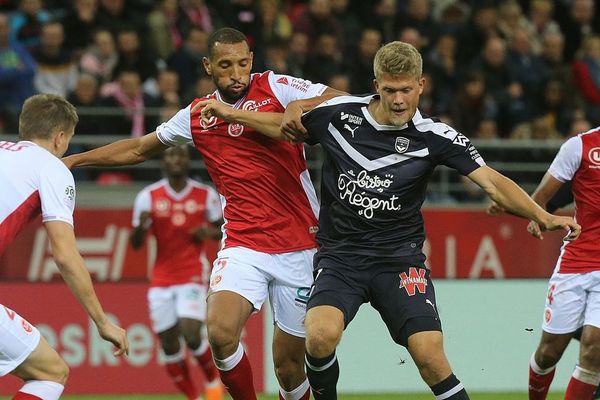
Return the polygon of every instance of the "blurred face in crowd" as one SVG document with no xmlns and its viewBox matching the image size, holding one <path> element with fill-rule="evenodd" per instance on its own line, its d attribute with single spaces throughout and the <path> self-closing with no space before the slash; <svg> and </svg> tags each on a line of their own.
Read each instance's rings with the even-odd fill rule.
<svg viewBox="0 0 600 400">
<path fill-rule="evenodd" d="M 114 39 L 112 35 L 109 31 L 98 31 L 94 37 L 95 44 L 98 50 L 99 54 L 103 57 L 109 57 L 115 53 L 115 46 Z"/>
<path fill-rule="evenodd" d="M 249 49 L 247 42 L 244 41 L 236 43 L 224 43 L 216 42 L 211 55 L 203 59 L 203 64 L 208 75 L 211 76 L 219 92 L 225 101 L 229 103 L 234 103 L 241 98 L 247 93 L 250 80 L 250 73 L 252 68 L 253 54 Z"/>
<path fill-rule="evenodd" d="M 125 4 L 125 0 L 102 0 L 102 5 L 110 14 L 117 15 L 121 13 L 123 9 Z"/>
<path fill-rule="evenodd" d="M 556 33 L 554 34 L 549 34 L 544 37 L 543 44 L 542 53 L 543 57 L 555 63 L 562 62 L 563 58 L 564 44 L 564 40 L 561 34 Z"/>
<path fill-rule="evenodd" d="M 362 32 L 361 39 L 359 43 L 359 50 L 361 55 L 371 60 L 375 55 L 381 46 L 381 40 L 382 42 L 381 34 L 379 31 L 372 29 L 367 29 Z"/>
<path fill-rule="evenodd" d="M 312 15 L 318 19 L 325 18 L 331 14 L 331 9 L 330 0 L 311 0 L 309 3 L 309 10 Z"/>
<path fill-rule="evenodd" d="M 119 76 L 119 85 L 124 94 L 129 98 L 133 99 L 140 93 L 141 87 L 141 83 L 139 75 L 137 73 L 130 71 L 122 72 Z"/>
<path fill-rule="evenodd" d="M 84 104 L 88 104 L 92 103 L 95 99 L 97 94 L 98 83 L 94 77 L 86 74 L 82 74 L 78 80 L 76 85 L 75 92 L 79 100 Z"/>
<path fill-rule="evenodd" d="M 490 65 L 495 66 L 499 66 L 504 64 L 506 51 L 504 41 L 498 38 L 493 38 L 488 40 L 485 46 L 483 55 L 485 59 Z"/>
<path fill-rule="evenodd" d="M 402 74 L 394 75 L 387 73 L 383 73 L 380 77 L 374 80 L 375 88 L 380 97 L 380 101 L 375 109 L 376 119 L 379 123 L 386 125 L 402 126 L 412 119 L 417 109 L 420 96 L 423 92 L 425 82 L 425 78 Z"/>
<path fill-rule="evenodd" d="M 581 24 L 586 24 L 591 22 L 594 17 L 595 7 L 593 0 L 573 0 L 571 8 L 571 14 L 574 21 Z"/>
<path fill-rule="evenodd" d="M 584 43 L 585 55 L 592 59 L 596 60 L 600 60 L 600 36 L 593 36 L 588 38 L 587 38 L 585 42 Z"/>
<path fill-rule="evenodd" d="M 35 15 L 41 10 L 42 6 L 43 5 L 41 0 L 21 0 L 20 5 L 20 9 L 26 14 L 31 15 Z"/>
<path fill-rule="evenodd" d="M 41 38 L 41 42 L 44 47 L 51 48 L 60 48 L 64 41 L 64 32 L 62 24 L 58 23 L 50 23 L 42 26 Z"/>
<path fill-rule="evenodd" d="M 175 72 L 171 71 L 162 71 L 158 77 L 158 84 L 159 92 L 164 94 L 165 93 L 173 93 L 171 92 L 177 93 L 179 89 L 179 77 Z"/>
<path fill-rule="evenodd" d="M 120 51 L 124 53 L 132 53 L 136 52 L 139 48 L 139 37 L 135 31 L 125 31 L 118 34 L 118 46 Z"/>
<path fill-rule="evenodd" d="M 205 55 L 208 51 L 208 34 L 202 30 L 196 29 L 191 29 L 187 42 L 187 46 L 189 50 L 191 50 L 194 54 L 199 55 Z"/>
<path fill-rule="evenodd" d="M 163 164 L 164 170 L 168 178 L 188 176 L 188 174 L 190 159 L 189 152 L 187 146 L 177 146 L 175 147 L 171 147 L 166 150 L 163 155 Z"/>
</svg>

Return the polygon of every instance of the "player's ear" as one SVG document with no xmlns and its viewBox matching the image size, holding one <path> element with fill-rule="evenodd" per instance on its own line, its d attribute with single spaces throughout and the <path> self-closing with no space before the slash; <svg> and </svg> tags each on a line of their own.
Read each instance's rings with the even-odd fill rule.
<svg viewBox="0 0 600 400">
<path fill-rule="evenodd" d="M 254 52 L 250 51 L 250 69 L 252 69 L 253 61 L 253 53 Z"/>
<path fill-rule="evenodd" d="M 211 68 L 210 61 L 207 57 L 203 57 L 202 62 L 205 70 L 208 76 L 212 76 L 212 72 Z"/>
<path fill-rule="evenodd" d="M 375 90 L 375 92 L 378 92 L 379 87 L 379 83 L 378 83 L 377 79 L 373 79 L 373 86 Z"/>
</svg>

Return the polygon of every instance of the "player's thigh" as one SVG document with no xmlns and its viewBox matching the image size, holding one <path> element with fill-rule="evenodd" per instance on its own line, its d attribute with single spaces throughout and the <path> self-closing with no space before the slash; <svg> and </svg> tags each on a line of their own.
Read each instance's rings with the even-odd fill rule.
<svg viewBox="0 0 600 400">
<path fill-rule="evenodd" d="M 315 249 L 305 250 L 271 255 L 271 262 L 265 266 L 265 271 L 274 278 L 269 282 L 269 295 L 274 323 L 282 330 L 293 336 L 305 337 L 304 321 L 310 289 L 313 282 L 313 261 Z"/>
<path fill-rule="evenodd" d="M 201 340 L 201 332 L 203 325 L 203 321 L 198 319 L 188 318 L 180 318 L 178 324 L 181 333 L 188 344 L 191 342 L 197 343 L 199 344 Z"/>
<path fill-rule="evenodd" d="M 41 380 L 57 382 L 64 385 L 67 379 L 69 370 L 67 365 L 59 355 L 47 342 L 41 335 L 40 339 L 36 347 L 21 364 L 10 373 L 26 381 L 33 380 Z"/>
<path fill-rule="evenodd" d="M 215 261 L 211 275 L 208 296 L 208 307 L 209 321 L 211 313 L 218 312 L 228 313 L 226 309 L 221 309 L 221 303 L 233 302 L 239 304 L 240 300 L 233 300 L 233 296 L 216 296 L 220 299 L 215 301 L 215 295 L 230 293 L 236 294 L 235 298 L 245 299 L 250 304 L 252 309 L 258 312 L 261 308 L 268 295 L 268 286 L 271 276 L 264 271 L 264 265 L 271 263 L 271 259 L 269 254 L 257 252 L 243 247 L 234 247 L 220 251 Z"/>
<path fill-rule="evenodd" d="M 157 334 L 165 331 L 177 325 L 177 316 L 175 306 L 175 294 L 172 287 L 151 287 L 147 293 L 147 297 L 149 313 L 150 318 L 153 331 Z"/>
<path fill-rule="evenodd" d="M 573 333 L 584 324 L 586 308 L 587 296 L 588 296 L 585 285 L 585 276 L 582 274 L 561 274 L 555 272 L 550 279 L 545 304 L 542 327 L 543 331 L 557 335 Z"/>
<path fill-rule="evenodd" d="M 400 345 L 407 347 L 409 337 L 420 332 L 442 332 L 441 323 L 438 313 L 434 287 L 430 277 L 430 271 L 422 265 L 404 268 L 392 267 L 382 267 L 370 282 L 371 304 L 380 314 L 393 340 Z"/>
<path fill-rule="evenodd" d="M 180 329 L 179 324 L 175 324 L 175 325 L 162 331 L 157 333 L 161 346 L 166 354 L 169 355 L 177 353 L 180 351 L 180 340 L 179 342 L 180 334 Z"/>
<path fill-rule="evenodd" d="M 586 307 L 584 319 L 584 325 L 595 327 L 600 329 L 600 271 L 594 271 L 583 275 L 586 282 L 585 288 L 588 294 L 586 303 Z"/>
<path fill-rule="evenodd" d="M 37 329 L 13 310 L 0 304 L 0 376 L 8 374 L 24 362 L 37 347 L 40 341 L 41 335 Z"/>
</svg>

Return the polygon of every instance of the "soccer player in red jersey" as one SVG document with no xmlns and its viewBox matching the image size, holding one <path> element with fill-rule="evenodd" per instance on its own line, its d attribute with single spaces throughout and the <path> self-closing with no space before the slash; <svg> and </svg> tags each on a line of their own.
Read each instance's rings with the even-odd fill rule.
<svg viewBox="0 0 600 400">
<path fill-rule="evenodd" d="M 63 161 L 70 167 L 90 165 L 111 166 L 139 163 L 171 146 L 193 143 L 201 154 L 222 201 L 224 218 L 222 247 L 212 272 L 207 302 L 207 328 L 214 359 L 222 381 L 235 400 L 256 399 L 251 367 L 239 338 L 250 314 L 259 311 L 268 295 L 273 311 L 274 332 L 272 349 L 276 375 L 280 385 L 280 398 L 288 400 L 309 399 L 309 386 L 304 370 L 304 321 L 308 291 L 312 283 L 312 261 L 316 248 L 318 202 L 308 174 L 303 145 L 269 139 L 257 132 L 264 124 L 255 116 L 264 112 L 282 112 L 290 102 L 305 99 L 307 108 L 337 93 L 326 86 L 290 76 L 275 74 L 271 71 L 251 74 L 253 55 L 243 34 L 235 29 L 222 28 L 209 36 L 209 56 L 202 61 L 218 90 L 203 99 L 197 99 L 151 133 L 139 138 L 122 140 L 87 152 L 67 157 Z M 245 112 L 243 123 L 231 123 L 215 117 L 202 123 L 197 103 L 210 98 Z"/>
<path fill-rule="evenodd" d="M 210 267 L 205 250 L 205 239 L 221 239 L 222 210 L 217 192 L 212 187 L 188 178 L 190 156 L 187 145 L 168 148 L 163 155 L 163 167 L 165 178 L 144 188 L 136 197 L 134 205 L 130 243 L 135 248 L 141 247 L 149 231 L 156 238 L 157 256 L 152 273 L 151 286 L 148 292 L 148 301 L 153 330 L 158 336 L 165 355 L 165 367 L 176 386 L 191 400 L 198 399 L 197 390 L 190 376 L 184 350 L 180 345 L 180 336 L 192 352 L 207 379 L 205 395 L 206 400 L 222 400 L 222 387 L 207 340 L 202 341 L 201 330 L 206 317 L 206 304 L 207 284 Z"/>
<path fill-rule="evenodd" d="M 575 217 L 582 227 L 581 237 L 576 241 L 564 243 L 549 285 L 545 306 L 541 341 L 530 360 L 529 379 L 529 400 L 545 399 L 555 372 L 555 367 L 574 334 L 582 327 L 579 360 L 567 388 L 565 400 L 591 400 L 600 383 L 600 299 L 600 203 L 600 128 L 595 128 L 571 138 L 564 143 L 532 197 L 539 204 L 544 207 L 565 182 L 572 182 L 572 192 L 576 206 Z M 537 222 L 531 221 L 527 230 L 536 237 L 543 238 Z"/>
<path fill-rule="evenodd" d="M 2 192 L 0 199 L 0 257 L 26 223 L 41 215 L 49 239 L 54 259 L 64 280 L 95 324 L 102 338 L 114 344 L 118 349 L 113 353 L 118 356 L 128 352 L 128 342 L 125 330 L 110 322 L 99 303 L 83 260 L 77 249 L 73 226 L 73 212 L 75 204 L 75 186 L 72 174 L 59 159 L 67 149 L 78 120 L 75 107 L 61 97 L 52 95 L 35 95 L 25 101 L 19 120 L 19 141 L 15 143 L 0 140 L 0 185 Z M 36 328 L 14 311 L 0 304 L 0 376 L 11 374 L 24 380 L 25 384 L 13 398 L 18 400 L 35 399 L 54 400 L 59 398 L 64 388 L 69 370 L 67 364 L 40 334 Z"/>
</svg>

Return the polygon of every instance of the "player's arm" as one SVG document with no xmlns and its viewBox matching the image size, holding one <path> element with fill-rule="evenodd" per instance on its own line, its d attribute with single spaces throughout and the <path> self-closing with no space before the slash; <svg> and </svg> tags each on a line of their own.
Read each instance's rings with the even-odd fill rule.
<svg viewBox="0 0 600 400">
<path fill-rule="evenodd" d="M 138 138 L 123 139 L 95 149 L 63 158 L 62 160 L 69 169 L 82 166 L 118 166 L 136 164 L 144 161 L 165 150 L 168 146 L 162 143 L 158 138 L 156 131 Z"/>
<path fill-rule="evenodd" d="M 484 165 L 471 172 L 468 177 L 485 191 L 493 201 L 512 214 L 529 219 L 538 223 L 542 230 L 552 230 L 562 229 L 571 230 L 565 240 L 575 240 L 581 232 L 581 226 L 574 221 L 571 217 L 558 216 L 549 213 L 545 210 L 529 196 L 513 181 L 491 168 Z"/>
<path fill-rule="evenodd" d="M 192 237 L 193 242 L 200 242 L 211 239 L 214 240 L 220 240 L 222 237 L 222 232 L 221 227 L 224 221 L 223 220 L 219 220 L 213 222 L 208 226 L 199 227 L 191 231 Z"/>
<path fill-rule="evenodd" d="M 129 239 L 130 244 L 134 249 L 138 249 L 142 246 L 144 242 L 151 222 L 150 215 L 149 211 L 144 211 L 140 213 L 139 220 L 139 225 L 134 226 L 130 234 Z"/>
<path fill-rule="evenodd" d="M 54 259 L 65 282 L 96 325 L 101 337 L 114 344 L 118 349 L 113 353 L 117 356 L 128 353 L 129 345 L 125 330 L 109 321 L 101 306 L 93 288 L 92 282 L 83 260 L 77 249 L 73 228 L 70 224 L 60 221 L 50 221 L 44 223 L 49 239 Z"/>
</svg>

